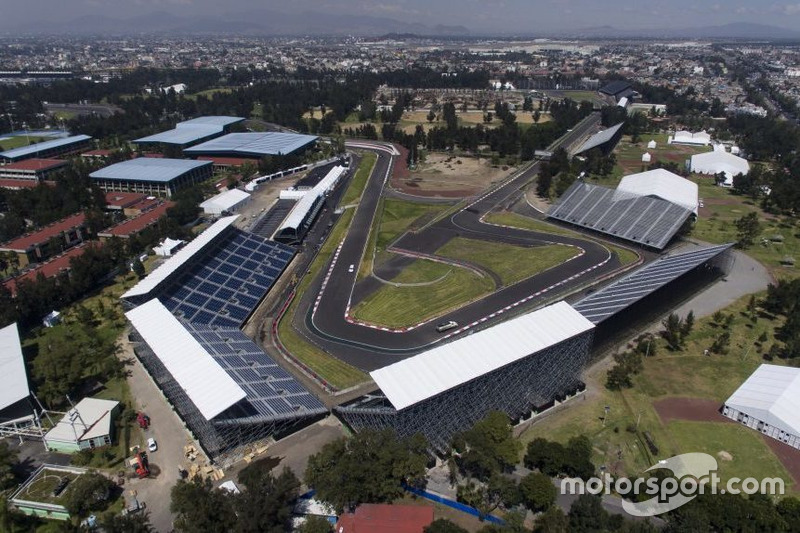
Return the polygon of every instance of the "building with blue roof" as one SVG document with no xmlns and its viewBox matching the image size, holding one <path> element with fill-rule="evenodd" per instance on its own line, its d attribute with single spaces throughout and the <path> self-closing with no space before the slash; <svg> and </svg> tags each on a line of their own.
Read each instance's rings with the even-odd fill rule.
<svg viewBox="0 0 800 533">
<path fill-rule="evenodd" d="M 91 147 L 91 137 L 87 135 L 77 135 L 68 137 L 55 139 L 26 146 L 0 152 L 0 161 L 5 163 L 16 162 L 34 158 L 40 159 L 61 156 L 82 151 Z"/>
<path fill-rule="evenodd" d="M 137 158 L 111 165 L 90 174 L 92 181 L 106 192 L 120 191 L 170 197 L 178 190 L 206 180 L 212 177 L 212 162 L 161 158 Z"/>
<path fill-rule="evenodd" d="M 241 117 L 223 116 L 205 116 L 177 123 L 173 129 L 132 141 L 139 145 L 166 145 L 184 148 L 219 137 L 229 132 L 231 126 L 242 122 L 246 119 Z"/>
<path fill-rule="evenodd" d="M 318 138 L 317 136 L 300 134 L 273 132 L 248 132 L 244 133 L 232 133 L 192 147 L 184 150 L 184 155 L 193 156 L 259 157 L 295 154 L 303 151 L 314 145 Z"/>
</svg>

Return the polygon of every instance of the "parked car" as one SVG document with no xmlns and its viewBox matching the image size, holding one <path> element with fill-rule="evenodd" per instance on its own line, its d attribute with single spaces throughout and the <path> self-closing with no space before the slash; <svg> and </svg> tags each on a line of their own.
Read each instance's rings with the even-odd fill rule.
<svg viewBox="0 0 800 533">
<path fill-rule="evenodd" d="M 153 452 L 157 451 L 158 448 L 157 443 L 155 439 L 151 437 L 147 441 L 147 445 L 149 452 Z"/>
</svg>

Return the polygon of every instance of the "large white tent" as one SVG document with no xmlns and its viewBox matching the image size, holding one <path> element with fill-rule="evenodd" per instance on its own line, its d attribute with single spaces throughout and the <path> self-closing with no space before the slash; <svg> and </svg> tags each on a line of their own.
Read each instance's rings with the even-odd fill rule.
<svg viewBox="0 0 800 533">
<path fill-rule="evenodd" d="M 687 131 L 677 131 L 671 140 L 671 144 L 685 144 L 703 146 L 708 146 L 711 142 L 711 136 L 705 131 L 694 133 Z"/>
<path fill-rule="evenodd" d="M 696 183 L 682 177 L 664 169 L 656 169 L 623 177 L 617 188 L 618 191 L 627 192 L 642 196 L 655 196 L 690 209 L 697 213 L 698 203 L 698 187 Z"/>
<path fill-rule="evenodd" d="M 226 212 L 231 213 L 237 210 L 248 202 L 250 198 L 250 194 L 239 189 L 231 189 L 222 192 L 209 199 L 204 201 L 200 205 L 205 214 L 216 215 L 218 216 Z"/>
<path fill-rule="evenodd" d="M 750 168 L 747 160 L 735 155 L 722 151 L 713 151 L 692 156 L 691 161 L 691 171 L 697 173 L 709 175 L 716 175 L 720 173 L 724 173 L 725 177 L 724 185 L 729 187 L 733 185 L 733 177 L 738 174 L 747 175 Z"/>
<path fill-rule="evenodd" d="M 800 368 L 763 364 L 726 400 L 723 410 L 723 415 L 746 425 L 796 448 L 800 448 Z"/>
</svg>

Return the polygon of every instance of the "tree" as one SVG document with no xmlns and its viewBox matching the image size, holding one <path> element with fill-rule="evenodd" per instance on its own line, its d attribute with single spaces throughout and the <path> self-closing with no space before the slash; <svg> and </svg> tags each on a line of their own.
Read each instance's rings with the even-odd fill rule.
<svg viewBox="0 0 800 533">
<path fill-rule="evenodd" d="M 209 479 L 204 480 L 197 476 L 190 481 L 180 480 L 171 490 L 171 500 L 170 509 L 175 515 L 174 527 L 177 531 L 192 532 L 201 531 L 205 533 L 229 533 L 232 525 L 236 523 L 237 519 L 233 504 L 233 497 L 226 491 L 215 490 Z M 253 513 L 252 509 L 247 512 Z"/>
<path fill-rule="evenodd" d="M 690 310 L 683 322 L 681 330 L 681 337 L 682 341 L 691 333 L 695 320 L 693 310 Z"/>
<path fill-rule="evenodd" d="M 318 498 L 331 504 L 338 512 L 354 509 L 360 502 L 378 503 L 391 501 L 403 494 L 402 482 L 417 487 L 424 486 L 428 444 L 422 435 L 401 439 L 390 429 L 378 431 L 368 430 L 362 431 L 349 439 L 341 438 L 325 445 L 320 452 L 310 457 L 305 476 L 306 483 L 315 489 Z"/>
<path fill-rule="evenodd" d="M 424 528 L 423 533 L 468 533 L 467 530 L 446 519 L 438 519 L 433 521 L 430 525 Z"/>
<path fill-rule="evenodd" d="M 435 113 L 432 108 L 428 113 L 426 117 L 428 122 L 431 123 L 436 119 L 436 113 Z"/>
<path fill-rule="evenodd" d="M 308 515 L 302 525 L 294 531 L 298 533 L 330 533 L 334 530 L 331 524 L 325 517 L 314 515 Z"/>
<path fill-rule="evenodd" d="M 633 385 L 630 374 L 625 368 L 619 365 L 616 365 L 608 370 L 607 373 L 606 387 L 610 390 L 620 390 L 632 387 Z"/>
<path fill-rule="evenodd" d="M 519 488 L 523 503 L 529 509 L 534 512 L 539 512 L 547 510 L 555 501 L 557 495 L 557 491 L 550 477 L 542 473 L 534 472 L 526 476 L 520 481 Z"/>
<path fill-rule="evenodd" d="M 274 478 L 265 462 L 255 462 L 240 472 L 239 479 L 247 489 L 235 498 L 234 503 L 238 518 L 236 525 L 237 531 L 243 533 L 281 533 L 290 529 L 292 503 L 298 495 L 300 482 L 291 470 L 284 468 L 280 475 Z"/>
<path fill-rule="evenodd" d="M 567 533 L 569 522 L 567 517 L 559 507 L 555 506 L 551 506 L 540 516 L 538 518 L 534 530 L 535 533 Z"/>
<path fill-rule="evenodd" d="M 16 478 L 13 469 L 17 461 L 18 451 L 11 449 L 6 441 L 2 441 L 0 444 L 0 491 L 13 487 L 16 483 Z"/>
<path fill-rule="evenodd" d="M 668 345 L 671 350 L 678 351 L 682 349 L 684 344 L 682 332 L 683 330 L 683 322 L 677 314 L 671 313 L 662 323 L 664 329 L 662 332 L 662 337 L 666 340 Z"/>
<path fill-rule="evenodd" d="M 569 531 L 578 531 L 583 533 L 594 532 L 599 533 L 618 529 L 612 525 L 609 515 L 602 507 L 600 497 L 594 495 L 582 494 L 573 502 L 570 508 L 569 515 Z M 622 516 L 616 515 L 616 520 L 618 526 L 622 520 Z"/>
<path fill-rule="evenodd" d="M 533 111 L 532 118 L 535 124 L 537 125 L 541 118 L 541 114 L 539 110 Z"/>
<path fill-rule="evenodd" d="M 64 505 L 72 516 L 83 516 L 91 511 L 97 511 L 105 509 L 110 502 L 115 485 L 110 479 L 96 472 L 88 472 L 73 480 L 65 491 L 64 498 Z"/>
<path fill-rule="evenodd" d="M 509 418 L 505 413 L 498 411 L 492 411 L 470 429 L 455 439 L 456 449 L 462 452 L 458 462 L 463 471 L 479 479 L 488 480 L 493 472 L 504 472 L 517 463 L 522 444 L 513 438 L 512 429 Z"/>
<path fill-rule="evenodd" d="M 761 225 L 756 212 L 752 212 L 734 221 L 737 229 L 737 246 L 740 248 L 746 249 L 754 244 L 755 240 L 761 232 Z"/>
<path fill-rule="evenodd" d="M 107 533 L 155 533 L 155 529 L 151 524 L 149 520 L 149 515 L 146 511 L 141 513 L 124 515 L 114 514 L 108 514 L 99 521 L 103 531 Z"/>
<path fill-rule="evenodd" d="M 141 260 L 137 257 L 133 262 L 132 268 L 133 272 L 137 275 L 138 279 L 142 279 L 146 276 L 146 272 L 145 267 Z"/>
</svg>

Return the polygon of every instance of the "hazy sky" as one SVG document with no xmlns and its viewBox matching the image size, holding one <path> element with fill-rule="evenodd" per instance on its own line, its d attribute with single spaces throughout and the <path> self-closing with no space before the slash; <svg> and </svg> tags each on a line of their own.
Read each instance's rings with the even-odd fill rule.
<svg viewBox="0 0 800 533">
<path fill-rule="evenodd" d="M 89 14 L 98 14 L 118 18 L 125 18 L 155 11 L 166 11 L 186 15 L 214 16 L 256 9 L 272 9 L 285 12 L 326 11 L 388 17 L 409 22 L 423 22 L 429 25 L 439 24 L 462 25 L 475 32 L 490 31 L 530 31 L 570 29 L 608 25 L 623 28 L 669 28 L 725 24 L 732 22 L 749 22 L 775 25 L 795 29 L 800 28 L 800 1 L 778 2 L 767 0 L 470 0 L 290 0 L 28 0 L 24 1 L 2 0 L 0 4 L 0 16 L 9 22 L 29 24 L 38 21 L 66 21 Z"/>
</svg>

